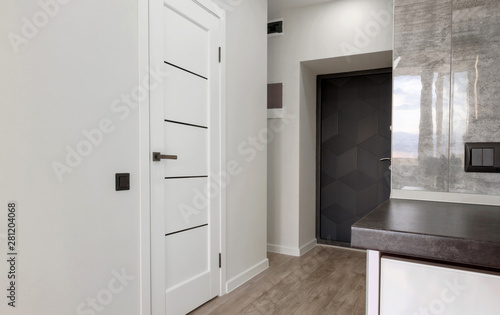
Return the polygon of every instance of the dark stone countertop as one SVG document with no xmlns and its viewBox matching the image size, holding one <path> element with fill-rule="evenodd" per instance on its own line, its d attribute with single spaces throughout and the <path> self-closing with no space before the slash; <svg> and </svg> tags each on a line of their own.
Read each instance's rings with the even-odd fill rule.
<svg viewBox="0 0 500 315">
<path fill-rule="evenodd" d="M 390 199 L 353 225 L 352 230 L 351 246 L 355 248 L 377 250 L 383 253 L 399 255 L 489 268 L 500 269 L 500 207 L 479 205 L 394 199 Z"/>
</svg>

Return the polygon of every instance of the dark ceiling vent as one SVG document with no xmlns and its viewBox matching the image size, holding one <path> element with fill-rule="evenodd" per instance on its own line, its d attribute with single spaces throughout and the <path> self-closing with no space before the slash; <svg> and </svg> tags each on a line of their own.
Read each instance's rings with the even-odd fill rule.
<svg viewBox="0 0 500 315">
<path fill-rule="evenodd" d="M 283 21 L 274 21 L 276 22 L 272 22 L 268 23 L 268 35 L 273 34 L 279 34 L 283 33 Z"/>
</svg>

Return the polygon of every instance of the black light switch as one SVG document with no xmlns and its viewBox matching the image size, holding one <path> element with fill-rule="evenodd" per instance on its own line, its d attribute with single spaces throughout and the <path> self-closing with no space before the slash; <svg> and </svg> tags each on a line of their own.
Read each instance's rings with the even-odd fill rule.
<svg viewBox="0 0 500 315">
<path fill-rule="evenodd" d="M 128 173 L 118 173 L 116 174 L 115 175 L 115 179 L 116 191 L 130 190 L 130 174 Z"/>
<path fill-rule="evenodd" d="M 465 166 L 464 170 L 467 172 L 483 172 L 500 173 L 500 142 L 478 142 L 476 143 L 465 143 Z"/>
</svg>

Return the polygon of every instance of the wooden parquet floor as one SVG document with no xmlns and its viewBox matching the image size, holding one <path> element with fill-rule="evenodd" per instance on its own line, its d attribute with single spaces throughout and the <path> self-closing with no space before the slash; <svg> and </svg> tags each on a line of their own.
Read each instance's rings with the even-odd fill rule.
<svg viewBox="0 0 500 315">
<path fill-rule="evenodd" d="M 268 253 L 270 267 L 266 270 L 230 293 L 212 300 L 190 313 L 196 315 L 215 314 L 219 315 L 254 314 L 296 314 L 305 315 L 328 314 L 350 315 L 365 314 L 366 274 L 366 254 L 362 251 L 326 246 L 317 246 L 301 257 L 296 257 L 272 253 Z"/>
</svg>

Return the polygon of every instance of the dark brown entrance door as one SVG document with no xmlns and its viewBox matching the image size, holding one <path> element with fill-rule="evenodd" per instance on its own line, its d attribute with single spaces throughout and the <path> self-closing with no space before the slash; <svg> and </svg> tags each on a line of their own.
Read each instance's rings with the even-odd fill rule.
<svg viewBox="0 0 500 315">
<path fill-rule="evenodd" d="M 391 156 L 391 144 L 392 74 L 390 68 L 370 71 L 318 76 L 318 195 L 318 220 L 317 233 L 318 241 L 322 243 L 351 243 L 351 225 L 390 197 L 390 159 L 382 160 Z"/>
</svg>

